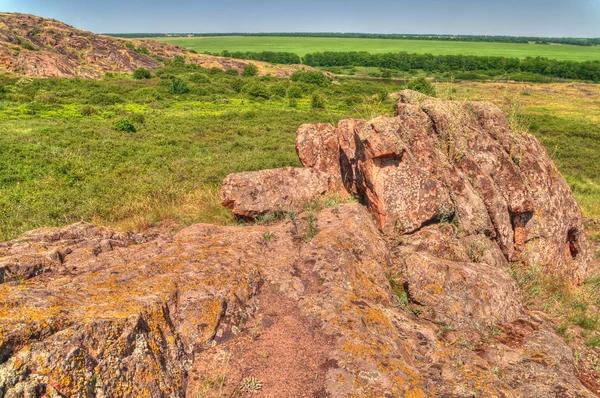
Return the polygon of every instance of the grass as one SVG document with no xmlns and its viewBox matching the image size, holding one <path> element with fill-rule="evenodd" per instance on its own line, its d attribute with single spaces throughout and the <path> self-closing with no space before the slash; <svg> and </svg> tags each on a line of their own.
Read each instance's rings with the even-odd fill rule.
<svg viewBox="0 0 600 398">
<path fill-rule="evenodd" d="M 300 165 L 295 152 L 295 131 L 303 122 L 335 122 L 343 117 L 355 117 L 365 108 L 360 101 L 349 104 L 348 98 L 360 94 L 372 95 L 387 91 L 386 86 L 376 82 L 350 82 L 328 87 L 318 87 L 275 78 L 241 77 L 190 66 L 165 68 L 163 77 L 134 82 L 128 75 L 102 81 L 55 79 L 14 79 L 0 75 L 0 228 L 0 240 L 10 239 L 27 230 L 45 226 L 63 225 L 84 220 L 135 231 L 170 219 L 185 225 L 197 222 L 232 223 L 230 212 L 220 206 L 219 185 L 228 173 Z M 303 93 L 293 108 L 289 106 L 288 99 L 270 94 L 278 86 L 295 86 Z M 179 76 L 191 88 L 189 93 L 173 94 L 170 89 L 171 76 Z M 326 109 L 311 110 L 310 97 L 318 89 L 326 99 Z M 268 94 L 268 99 L 253 97 L 244 91 L 245 85 L 261 85 Z M 124 118 L 135 124 L 135 129 L 114 130 L 114 122 Z M 196 84 L 189 80 L 192 74 L 204 73 L 210 82 Z M 52 93 L 55 101 L 41 102 L 39 93 Z M 380 113 L 391 113 L 392 101 L 380 105 Z"/>
<path fill-rule="evenodd" d="M 183 226 L 198 222 L 234 224 L 230 211 L 220 205 L 220 183 L 228 173 L 300 165 L 295 152 L 295 132 L 300 124 L 315 122 L 335 123 L 342 118 L 354 117 L 367 118 L 393 112 L 394 102 L 385 94 L 403 89 L 393 82 L 340 79 L 325 87 L 269 77 L 241 77 L 193 66 L 169 65 L 149 79 L 135 80 L 126 75 L 110 77 L 102 81 L 67 79 L 19 79 L 0 76 L 0 241 L 11 239 L 28 230 L 46 226 L 58 226 L 84 220 L 134 231 L 173 220 Z M 530 123 L 532 132 L 540 138 L 566 178 L 588 217 L 600 217 L 600 86 L 579 84 L 438 83 L 438 96 L 459 99 L 491 99 L 510 112 L 516 100 L 522 102 L 518 109 Z M 175 95 L 171 90 L 174 78 L 183 81 L 190 92 Z M 311 96 L 317 92 L 324 98 L 325 109 L 311 109 Z M 128 119 L 136 129 L 113 130 L 115 121 Z M 289 99 L 277 93 L 288 93 L 293 86 L 301 95 L 291 107 Z M 336 207 L 342 200 L 328 197 L 325 207 Z M 259 98 L 253 92 L 256 86 L 261 88 Z"/>
<path fill-rule="evenodd" d="M 523 266 L 519 264 L 512 264 L 510 270 L 522 290 L 525 304 L 531 308 L 541 309 L 555 318 L 556 325 L 556 332 L 564 337 L 568 343 L 572 337 L 568 332 L 569 328 L 575 326 L 580 327 L 586 335 L 600 328 L 600 314 L 597 306 L 600 301 L 600 276 L 590 276 L 581 286 L 575 286 L 566 281 L 545 273 L 542 267 L 532 266 Z M 592 336 L 589 340 L 595 344 L 597 337 Z"/>
<path fill-rule="evenodd" d="M 600 58 L 600 47 L 584 47 L 578 46 L 508 43 L 464 42 L 387 39 L 335 38 L 285 37 L 251 37 L 232 36 L 228 37 L 188 37 L 159 38 L 158 40 L 171 43 L 201 52 L 219 53 L 225 50 L 232 51 L 240 51 L 259 52 L 264 51 L 291 52 L 302 56 L 308 53 L 327 51 L 367 51 L 371 53 L 401 52 L 416 53 L 429 53 L 435 55 L 459 55 L 502 56 L 518 58 L 535 57 L 539 56 L 552 59 L 578 61 L 596 60 Z"/>
</svg>

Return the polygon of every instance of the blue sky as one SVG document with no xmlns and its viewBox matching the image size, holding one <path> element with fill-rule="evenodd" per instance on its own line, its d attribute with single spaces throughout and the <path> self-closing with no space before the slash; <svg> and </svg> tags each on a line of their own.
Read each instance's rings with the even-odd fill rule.
<svg viewBox="0 0 600 398">
<path fill-rule="evenodd" d="M 80 28 L 98 33 L 119 32 L 292 32 L 303 31 L 398 33 L 472 34 L 589 37 L 600 37 L 600 0 L 456 0 L 452 1 L 434 0 L 373 0 L 369 1 L 341 0 L 307 0 L 290 2 L 270 0 L 172 0 L 168 1 L 150 0 L 0 0 L 0 10 L 28 13 L 57 19 Z"/>
</svg>

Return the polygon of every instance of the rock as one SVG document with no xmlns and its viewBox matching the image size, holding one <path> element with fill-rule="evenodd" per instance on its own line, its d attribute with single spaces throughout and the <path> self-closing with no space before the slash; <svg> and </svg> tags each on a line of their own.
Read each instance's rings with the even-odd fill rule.
<svg viewBox="0 0 600 398">
<path fill-rule="evenodd" d="M 323 172 L 332 177 L 330 190 L 335 191 L 343 188 L 341 180 L 340 153 L 338 139 L 335 129 L 331 124 L 319 124 L 311 125 L 305 124 L 298 129 L 296 137 L 296 150 L 299 158 L 305 168 L 312 168 Z"/>
<path fill-rule="evenodd" d="M 83 397 L 92 396 L 195 396 L 201 391 L 230 395 L 239 389 L 239 381 L 252 376 L 261 383 L 264 396 L 389 396 L 408 397 L 447 396 L 545 396 L 553 392 L 570 396 L 593 397 L 575 378 L 571 351 L 541 324 L 522 313 L 514 284 L 496 261 L 504 258 L 497 245 L 475 255 L 467 249 L 491 241 L 483 235 L 459 237 L 453 224 L 431 225 L 403 238 L 405 242 L 392 251 L 366 208 L 359 204 L 344 204 L 318 212 L 312 219 L 302 212 L 296 218 L 265 226 L 222 227 L 196 224 L 172 236 L 153 236 L 152 240 L 118 247 L 118 232 L 86 224 L 37 231 L 1 246 L 18 260 L 40 250 L 65 252 L 72 247 L 66 262 L 82 247 L 95 247 L 110 238 L 113 250 L 100 250 L 95 257 L 78 257 L 76 270 L 44 273 L 25 280 L 0 284 L 0 386 L 6 396 L 38 395 Z M 398 304 L 397 292 L 389 281 L 400 265 L 408 269 L 410 297 L 422 301 L 423 312 L 420 316 Z M 222 372 L 224 364 L 228 370 L 222 386 L 206 382 Z M 428 316 L 455 326 L 451 333 L 431 321 Z M 490 326 L 502 331 L 489 337 Z"/>
<path fill-rule="evenodd" d="M 202 54 L 193 54 L 184 48 L 155 40 L 131 40 L 94 34 L 77 29 L 55 20 L 26 14 L 0 12 L 0 68 L 8 72 L 34 77 L 55 77 L 100 79 L 107 73 L 130 73 L 141 67 L 154 70 L 164 65 L 156 59 L 172 60 L 176 57 L 183 57 L 186 61 L 206 68 L 233 69 L 241 72 L 248 63 L 257 66 L 259 75 L 270 75 L 283 78 L 288 77 L 298 69 L 315 70 L 305 65 L 273 65 L 262 62 L 239 60 Z M 147 53 L 140 52 L 138 48 L 145 48 Z M 23 44 L 27 42 L 27 49 Z"/>
<path fill-rule="evenodd" d="M 112 229 L 102 227 L 98 227 L 88 223 L 77 223 L 65 228 L 43 228 L 25 233 L 17 239 L 10 242 L 0 243 L 0 283 L 12 281 L 22 281 L 47 272 L 55 272 L 69 270 L 73 272 L 82 271 L 77 269 L 84 260 L 95 258 L 99 253 L 111 250 L 116 247 L 126 247 L 152 240 L 152 237 L 138 234 L 124 234 Z"/>
<path fill-rule="evenodd" d="M 224 206 L 232 209 L 235 216 L 242 219 L 253 219 L 268 213 L 280 213 L 290 211 L 300 211 L 306 203 L 327 193 L 329 188 L 329 175 L 315 169 L 305 168 L 286 168 L 231 174 L 224 181 L 222 187 L 222 202 Z"/>
<path fill-rule="evenodd" d="M 298 132 L 298 154 L 306 168 L 287 168 L 232 174 L 222 184 L 223 203 L 240 219 L 253 219 L 264 214 L 294 211 L 294 217 L 273 217 L 270 224 L 225 227 L 197 224 L 172 235 L 163 233 L 127 234 L 85 223 L 33 231 L 0 246 L 0 396 L 126 397 L 130 396 L 175 397 L 204 395 L 227 396 L 258 390 L 266 397 L 332 396 L 381 397 L 593 397 L 592 385 L 577 372 L 575 356 L 544 318 L 523 308 L 520 289 L 507 270 L 509 261 L 546 266 L 547 271 L 576 283 L 587 275 L 589 251 L 583 232 L 581 213 L 567 185 L 536 138 L 512 130 L 501 111 L 489 103 L 459 103 L 433 99 L 408 91 L 401 93 L 396 117 L 341 121 L 336 129 L 329 125 L 303 125 Z M 322 200 L 304 212 L 306 202 L 344 189 L 359 196 L 364 204 Z"/>
<path fill-rule="evenodd" d="M 329 167 L 333 163 L 322 159 L 340 159 L 340 174 L 346 190 L 358 195 L 374 216 L 380 229 L 389 234 L 413 233 L 431 224 L 452 221 L 466 236 L 482 234 L 491 238 L 498 244 L 507 261 L 540 265 L 559 276 L 580 284 L 586 275 L 591 256 L 583 230 L 582 215 L 568 185 L 560 175 L 544 149 L 535 138 L 525 133 L 513 131 L 501 110 L 489 102 L 458 102 L 435 99 L 407 90 L 397 94 L 400 99 L 395 117 L 379 117 L 367 122 L 354 120 L 341 121 L 335 131 L 330 127 L 304 125 L 298 132 L 298 153 L 305 166 L 322 170 L 331 175 L 337 173 L 337 167 Z"/>
<path fill-rule="evenodd" d="M 405 256 L 402 260 L 407 276 L 407 289 L 410 300 L 425 307 L 427 316 L 435 321 L 458 328 L 463 328 L 467 326 L 489 327 L 497 324 L 507 324 L 517 319 L 522 312 L 521 294 L 514 280 L 504 269 L 491 266 L 484 263 L 471 263 L 443 260 L 422 253 L 415 253 Z"/>
</svg>

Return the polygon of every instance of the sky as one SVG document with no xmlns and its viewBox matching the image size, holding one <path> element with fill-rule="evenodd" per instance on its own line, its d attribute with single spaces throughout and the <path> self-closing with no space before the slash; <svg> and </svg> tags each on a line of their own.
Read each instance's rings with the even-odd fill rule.
<svg viewBox="0 0 600 398">
<path fill-rule="evenodd" d="M 455 34 L 569 37 L 600 37 L 600 0 L 367 0 L 305 0 L 293 2 L 282 0 L 102 0 L 0 0 L 0 11 L 28 13 L 56 19 L 82 29 L 98 33 L 169 33 L 262 32 L 356 32 L 379 33 Z"/>
</svg>

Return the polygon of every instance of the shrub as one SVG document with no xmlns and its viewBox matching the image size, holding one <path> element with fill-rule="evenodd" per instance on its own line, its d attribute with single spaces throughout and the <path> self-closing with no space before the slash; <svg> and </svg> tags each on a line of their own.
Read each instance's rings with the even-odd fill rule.
<svg viewBox="0 0 600 398">
<path fill-rule="evenodd" d="M 188 86 L 184 81 L 179 78 L 176 78 L 172 80 L 170 90 L 172 94 L 185 94 L 189 92 L 190 90 Z"/>
<path fill-rule="evenodd" d="M 270 98 L 270 94 L 266 87 L 264 85 L 258 84 L 254 83 L 256 84 L 251 84 L 244 86 L 243 91 L 248 94 L 249 97 L 254 98 L 262 98 L 266 99 Z"/>
<path fill-rule="evenodd" d="M 291 81 L 300 82 L 317 85 L 322 87 L 330 85 L 330 80 L 327 76 L 320 72 L 316 71 L 309 71 L 299 70 L 295 72 L 290 76 Z"/>
<path fill-rule="evenodd" d="M 33 43 L 27 42 L 22 42 L 21 45 L 21 47 L 27 50 L 34 51 L 35 49 L 35 47 L 31 44 Z"/>
<path fill-rule="evenodd" d="M 139 80 L 150 79 L 151 77 L 151 73 L 148 69 L 141 67 L 134 70 L 133 75 L 132 74 L 133 79 Z"/>
<path fill-rule="evenodd" d="M 276 95 L 281 97 L 285 97 L 287 93 L 286 92 L 286 86 L 283 84 L 278 84 L 271 87 L 270 90 L 273 95 Z"/>
<path fill-rule="evenodd" d="M 180 56 L 175 56 L 172 62 L 173 64 L 178 65 L 185 65 L 185 61 L 184 57 Z"/>
<path fill-rule="evenodd" d="M 238 78 L 231 81 L 230 85 L 233 90 L 238 93 L 241 92 L 245 84 L 244 80 Z"/>
<path fill-rule="evenodd" d="M 294 85 L 289 88 L 288 87 L 287 94 L 288 98 L 292 98 L 297 99 L 302 98 L 302 94 L 303 94 L 302 88 L 297 85 Z"/>
<path fill-rule="evenodd" d="M 128 119 L 127 118 L 123 118 L 114 122 L 112 126 L 112 129 L 119 132 L 131 132 L 133 133 L 137 131 L 134 124 Z"/>
<path fill-rule="evenodd" d="M 430 96 L 436 96 L 436 89 L 425 77 L 423 77 L 413 79 L 407 84 L 407 88 L 424 94 Z"/>
<path fill-rule="evenodd" d="M 224 72 L 228 75 L 234 76 L 238 76 L 239 74 L 239 72 L 235 69 L 228 69 Z"/>
<path fill-rule="evenodd" d="M 325 107 L 325 100 L 323 96 L 319 93 L 314 93 L 311 97 L 311 108 L 314 109 L 324 109 Z"/>
<path fill-rule="evenodd" d="M 138 47 L 138 48 L 134 50 L 140 54 L 149 55 L 151 55 L 150 54 L 149 50 L 145 47 Z"/>
<path fill-rule="evenodd" d="M 131 50 L 135 50 L 135 47 L 133 43 L 129 42 L 128 41 L 125 45 L 125 47 Z"/>
<path fill-rule="evenodd" d="M 209 83 L 212 81 L 205 74 L 199 73 L 194 73 L 189 76 L 189 81 L 193 83 L 200 84 Z"/>
<path fill-rule="evenodd" d="M 243 69 L 242 76 L 247 77 L 249 77 L 256 76 L 258 72 L 258 68 L 253 64 L 246 64 Z"/>
</svg>

